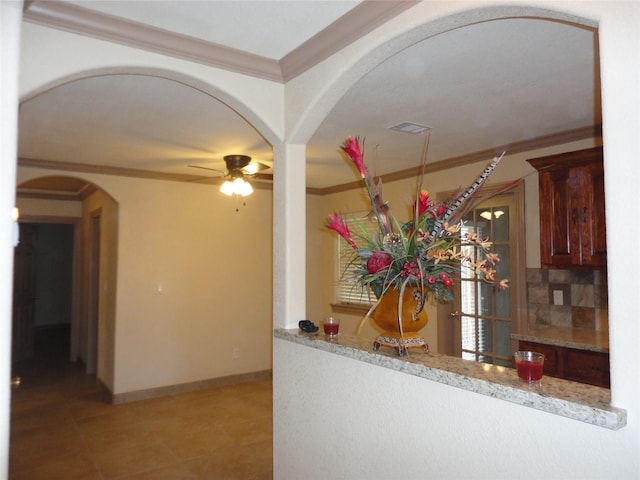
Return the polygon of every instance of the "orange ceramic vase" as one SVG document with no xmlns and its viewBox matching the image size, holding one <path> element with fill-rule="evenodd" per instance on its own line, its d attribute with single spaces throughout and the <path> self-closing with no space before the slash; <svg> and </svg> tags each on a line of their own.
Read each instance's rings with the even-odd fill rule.
<svg viewBox="0 0 640 480">
<path fill-rule="evenodd" d="M 400 296 L 398 290 L 390 289 L 382 296 L 371 316 L 374 321 L 383 331 L 374 342 L 374 351 L 378 350 L 380 346 L 394 347 L 399 355 L 405 355 L 408 348 L 419 348 L 428 353 L 428 345 L 422 336 L 417 333 L 428 324 L 428 318 L 424 307 L 423 292 L 421 288 L 417 287 L 406 287 L 403 295 L 400 316 L 398 310 Z M 402 331 L 400 331 L 400 320 L 402 324 Z"/>
</svg>

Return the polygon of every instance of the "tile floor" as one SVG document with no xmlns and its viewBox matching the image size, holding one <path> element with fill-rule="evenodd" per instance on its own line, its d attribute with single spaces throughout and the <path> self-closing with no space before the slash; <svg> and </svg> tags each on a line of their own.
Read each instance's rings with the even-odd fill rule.
<svg viewBox="0 0 640 480">
<path fill-rule="evenodd" d="M 95 378 L 86 375 L 76 365 L 64 360 L 64 356 L 50 353 L 38 355 L 35 361 L 24 362 L 14 365 L 14 374 L 22 377 L 22 385 L 12 392 L 10 454 L 10 480 L 95 480 L 118 479 L 126 480 L 241 479 L 272 479 L 272 389 L 270 380 L 247 383 L 120 405 L 112 405 L 106 402 L 96 387 Z"/>
</svg>

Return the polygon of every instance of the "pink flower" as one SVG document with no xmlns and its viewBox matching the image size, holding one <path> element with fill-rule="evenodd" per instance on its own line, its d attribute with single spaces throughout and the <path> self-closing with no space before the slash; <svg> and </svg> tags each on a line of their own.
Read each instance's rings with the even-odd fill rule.
<svg viewBox="0 0 640 480">
<path fill-rule="evenodd" d="M 343 237 L 351 247 L 355 250 L 358 248 L 353 239 L 350 232 L 348 227 L 346 221 L 336 213 L 328 215 L 327 224 L 327 228 L 331 229 L 335 231 Z"/>
<path fill-rule="evenodd" d="M 359 138 L 357 137 L 348 136 L 341 147 L 341 148 L 354 163 L 362 178 L 366 178 L 367 174 L 366 167 L 364 163 L 364 158 L 361 147 L 359 143 Z"/>
<path fill-rule="evenodd" d="M 368 259 L 366 264 L 368 273 L 373 274 L 387 267 L 392 263 L 392 259 L 390 255 L 384 252 L 374 252 L 370 258 Z"/>
<path fill-rule="evenodd" d="M 486 254 L 486 259 L 490 264 L 494 265 L 498 264 L 500 260 L 498 254 L 489 252 L 487 253 Z"/>
<path fill-rule="evenodd" d="M 441 217 L 446 213 L 447 209 L 446 205 L 441 203 L 436 206 L 435 213 L 437 218 Z"/>
<path fill-rule="evenodd" d="M 484 271 L 484 275 L 485 279 L 489 281 L 493 281 L 496 280 L 496 271 L 492 269 L 485 269 Z"/>
</svg>

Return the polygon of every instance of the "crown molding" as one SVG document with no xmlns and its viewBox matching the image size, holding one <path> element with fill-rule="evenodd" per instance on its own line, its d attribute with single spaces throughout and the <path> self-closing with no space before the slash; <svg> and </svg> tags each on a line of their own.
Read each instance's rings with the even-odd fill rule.
<svg viewBox="0 0 640 480">
<path fill-rule="evenodd" d="M 281 83 L 296 77 L 367 33 L 419 2 L 415 0 L 366 0 L 280 60 L 272 59 L 144 24 L 61 1 L 43 0 L 25 1 L 23 16 L 25 21 L 148 51 Z"/>
<path fill-rule="evenodd" d="M 184 181 L 188 182 L 201 181 L 204 179 L 210 179 L 211 177 L 191 175 L 177 174 L 138 169 L 134 169 L 101 165 L 96 165 L 80 163 L 55 161 L 20 157 L 17 163 L 19 167 L 31 167 L 47 169 L 79 172 L 111 175 L 144 178 L 162 180 Z"/>
<path fill-rule="evenodd" d="M 77 225 L 81 223 L 82 217 L 59 216 L 51 215 L 21 215 L 18 221 L 20 223 L 37 223 L 60 224 L 66 224 Z"/>
<path fill-rule="evenodd" d="M 390 1 L 370 0 L 365 0 L 337 20 L 281 59 L 280 64 L 284 81 L 286 82 L 305 72 L 332 55 L 418 3 L 420 0 L 394 0 Z"/>
<path fill-rule="evenodd" d="M 206 184 L 221 184 L 223 181 L 223 177 L 212 177 L 197 175 L 189 175 L 119 167 L 47 160 L 19 157 L 17 163 L 18 167 L 27 167 L 74 172 L 87 173 L 159 180 Z M 271 181 L 273 180 L 273 175 L 261 173 L 251 177 L 257 180 L 250 182 L 255 189 L 272 189 Z M 21 192 L 26 194 L 31 192 Z"/>
<path fill-rule="evenodd" d="M 598 138 L 602 136 L 602 125 L 596 125 L 543 136 L 469 154 L 450 158 L 428 164 L 424 167 L 424 174 L 468 165 L 480 161 L 489 159 L 506 151 L 510 155 L 558 145 L 588 138 Z M 390 173 L 380 176 L 383 183 L 412 178 L 420 175 L 423 170 L 421 166 Z M 318 195 L 326 195 L 361 188 L 362 184 L 359 180 L 344 184 L 318 189 L 314 193 Z"/>
<path fill-rule="evenodd" d="M 278 61 L 239 50 L 208 42 L 192 37 L 168 31 L 141 23 L 102 13 L 86 8 L 60 1 L 35 0 L 25 4 L 23 18 L 27 21 L 41 25 L 149 51 L 156 53 L 228 70 L 282 83 L 283 79 Z"/>
<path fill-rule="evenodd" d="M 16 194 L 16 198 L 25 199 L 49 200 L 62 201 L 73 201 L 75 202 L 83 200 L 81 199 L 83 198 L 74 192 L 48 192 L 26 191 L 22 191 L 21 189 L 17 189 Z M 22 221 L 22 216 L 19 220 Z"/>
</svg>

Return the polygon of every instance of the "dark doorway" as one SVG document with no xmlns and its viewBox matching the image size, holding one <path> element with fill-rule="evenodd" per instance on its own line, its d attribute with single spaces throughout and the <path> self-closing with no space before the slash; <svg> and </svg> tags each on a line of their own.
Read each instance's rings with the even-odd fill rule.
<svg viewBox="0 0 640 480">
<path fill-rule="evenodd" d="M 12 335 L 12 359 L 14 363 L 35 359 L 70 359 L 70 345 L 72 306 L 74 225 L 68 224 L 20 223 L 20 243 L 15 249 L 14 270 L 13 330 Z"/>
</svg>

